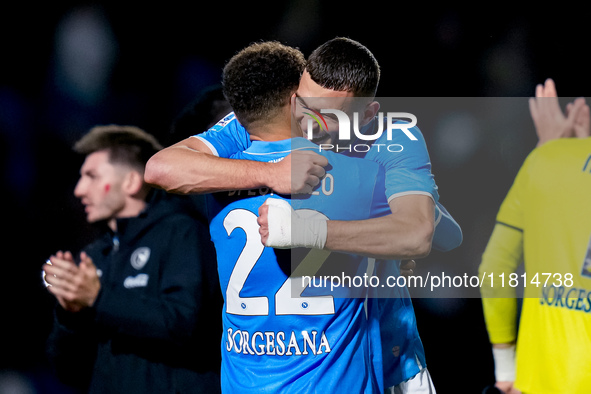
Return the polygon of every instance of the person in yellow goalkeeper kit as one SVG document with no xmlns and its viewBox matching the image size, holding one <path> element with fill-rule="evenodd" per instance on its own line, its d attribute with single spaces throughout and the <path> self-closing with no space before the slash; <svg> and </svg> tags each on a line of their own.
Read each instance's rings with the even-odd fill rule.
<svg viewBox="0 0 591 394">
<path fill-rule="evenodd" d="M 486 278 L 481 291 L 485 321 L 492 347 L 495 369 L 496 387 L 506 393 L 588 393 L 591 387 L 591 148 L 589 107 L 582 97 L 566 106 L 566 115 L 562 113 L 553 80 L 547 80 L 544 85 L 537 85 L 535 98 L 530 99 L 530 111 L 539 139 L 538 145 L 527 157 L 497 214 L 497 221 L 482 258 L 479 273 Z M 518 322 L 516 289 L 524 286 L 522 311 Z M 516 274 L 516 268 L 524 261 L 525 273 Z"/>
</svg>

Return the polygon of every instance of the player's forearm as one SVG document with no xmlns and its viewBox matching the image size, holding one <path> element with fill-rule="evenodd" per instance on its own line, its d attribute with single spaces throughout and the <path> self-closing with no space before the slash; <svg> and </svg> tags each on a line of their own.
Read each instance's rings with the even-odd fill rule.
<svg viewBox="0 0 591 394">
<path fill-rule="evenodd" d="M 183 194 L 196 193 L 207 193 L 230 190 L 258 188 L 268 186 L 270 176 L 273 172 L 272 163 L 267 163 L 244 160 L 223 159 L 212 155 L 193 150 L 187 147 L 179 146 L 165 149 L 152 157 L 148 162 L 146 166 L 145 178 L 146 182 L 171 192 Z"/>
<path fill-rule="evenodd" d="M 501 224 L 497 224 L 494 228 L 490 238 L 483 254 L 481 263 L 479 267 L 479 276 L 487 278 L 480 290 L 483 300 L 490 298 L 496 299 L 505 298 L 516 298 L 516 289 L 511 286 L 503 286 L 499 285 L 499 275 L 504 275 L 507 279 L 510 274 L 515 272 L 523 258 L 523 232 L 517 229 Z"/>
<path fill-rule="evenodd" d="M 524 233 L 516 229 L 500 224 L 496 224 L 483 255 L 479 270 L 479 277 L 486 278 L 481 288 L 483 310 L 486 326 L 491 343 L 496 344 L 510 343 L 515 341 L 517 333 L 517 296 L 516 289 L 511 286 L 501 285 L 499 277 L 501 274 L 507 277 L 514 272 L 522 260 L 523 250 L 522 242 Z"/>
<path fill-rule="evenodd" d="M 482 303 L 484 318 L 490 342 L 497 345 L 509 344 L 515 342 L 517 335 L 517 320 L 518 316 L 517 307 L 517 298 L 485 298 L 483 295 Z"/>
<path fill-rule="evenodd" d="M 433 233 L 433 221 L 408 215 L 397 215 L 391 214 L 383 217 L 358 221 L 327 221 L 327 239 L 325 249 L 353 253 L 383 259 L 410 259 L 426 257 L 430 252 Z"/>
</svg>

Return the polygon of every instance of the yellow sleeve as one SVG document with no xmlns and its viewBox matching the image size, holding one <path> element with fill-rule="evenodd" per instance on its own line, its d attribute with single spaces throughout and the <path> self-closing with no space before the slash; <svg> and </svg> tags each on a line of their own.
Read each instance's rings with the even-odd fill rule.
<svg viewBox="0 0 591 394">
<path fill-rule="evenodd" d="M 504 200 L 497 215 L 497 222 L 483 255 L 479 270 L 480 277 L 486 277 L 481 290 L 484 317 L 490 341 L 494 344 L 515 342 L 517 335 L 517 308 L 516 289 L 508 285 L 509 275 L 514 273 L 523 260 L 523 249 L 524 207 L 525 201 L 528 196 L 528 185 L 529 169 L 536 154 L 534 150 L 526 159 L 519 171 L 512 186 Z M 500 277 L 504 273 L 504 288 Z"/>
<path fill-rule="evenodd" d="M 515 288 L 508 286 L 509 274 L 514 272 L 521 262 L 523 254 L 523 248 L 522 244 L 523 234 L 521 230 L 501 224 L 497 224 L 494 229 L 484 253 L 479 270 L 480 277 L 486 277 L 481 290 L 484 317 L 490 341 L 494 344 L 515 342 L 517 334 L 517 301 Z M 498 276 L 503 273 L 505 274 L 505 286 L 501 287 L 501 280 Z M 492 274 L 492 279 L 488 276 Z"/>
</svg>

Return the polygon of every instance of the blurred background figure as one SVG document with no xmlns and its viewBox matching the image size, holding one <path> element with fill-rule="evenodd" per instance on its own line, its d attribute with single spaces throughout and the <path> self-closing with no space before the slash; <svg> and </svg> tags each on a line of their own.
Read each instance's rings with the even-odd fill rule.
<svg viewBox="0 0 591 394">
<path fill-rule="evenodd" d="M 86 156 L 73 194 L 84 204 L 87 221 L 102 226 L 102 234 L 77 256 L 68 251 L 55 253 L 43 267 L 49 292 L 57 298 L 54 327 L 48 342 L 49 357 L 60 380 L 71 386 L 90 393 L 121 392 L 164 393 L 219 392 L 220 349 L 217 339 L 221 336 L 219 317 L 221 302 L 214 252 L 206 226 L 160 196 L 163 192 L 152 188 L 143 181 L 145 162 L 161 148 L 155 138 L 137 127 L 112 125 L 94 127 L 75 144 L 75 151 Z"/>
</svg>

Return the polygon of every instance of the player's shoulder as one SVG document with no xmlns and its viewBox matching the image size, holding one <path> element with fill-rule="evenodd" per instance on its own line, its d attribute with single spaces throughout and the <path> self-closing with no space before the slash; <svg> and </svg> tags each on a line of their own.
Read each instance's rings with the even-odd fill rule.
<svg viewBox="0 0 591 394">
<path fill-rule="evenodd" d="M 411 122 L 402 118 L 391 118 L 384 116 L 380 118 L 376 118 L 376 121 L 381 122 L 382 134 L 379 139 L 390 138 L 388 130 L 392 128 L 391 135 L 392 139 L 417 141 L 424 141 L 424 137 L 422 132 L 416 123 L 416 119 Z"/>
<path fill-rule="evenodd" d="M 586 138 L 562 138 L 556 139 L 549 141 L 538 147 L 533 150 L 532 153 L 537 152 L 536 155 L 549 154 L 555 152 L 570 151 L 583 150 L 591 148 L 591 137 Z"/>
<path fill-rule="evenodd" d="M 531 151 L 526 159 L 526 163 L 542 162 L 560 162 L 582 156 L 587 157 L 591 154 L 591 137 L 587 138 L 562 138 L 549 141 Z"/>
<path fill-rule="evenodd" d="M 248 148 L 250 144 L 250 136 L 244 127 L 240 123 L 233 112 L 231 112 L 206 131 L 202 133 L 193 136 L 205 143 L 214 155 L 219 157 L 228 158 L 233 154 Z"/>
<path fill-rule="evenodd" d="M 232 128 L 241 127 L 240 124 L 237 119 L 234 112 L 231 112 L 225 116 L 209 129 L 208 131 L 216 132 L 220 131 L 225 128 Z"/>
<path fill-rule="evenodd" d="M 422 132 L 418 126 L 403 120 L 397 119 L 393 119 L 388 121 L 382 120 L 383 125 L 382 131 L 366 154 L 366 158 L 373 161 L 377 161 L 387 166 L 387 163 L 392 163 L 410 159 L 413 160 L 428 160 L 428 152 L 426 142 Z"/>
</svg>

